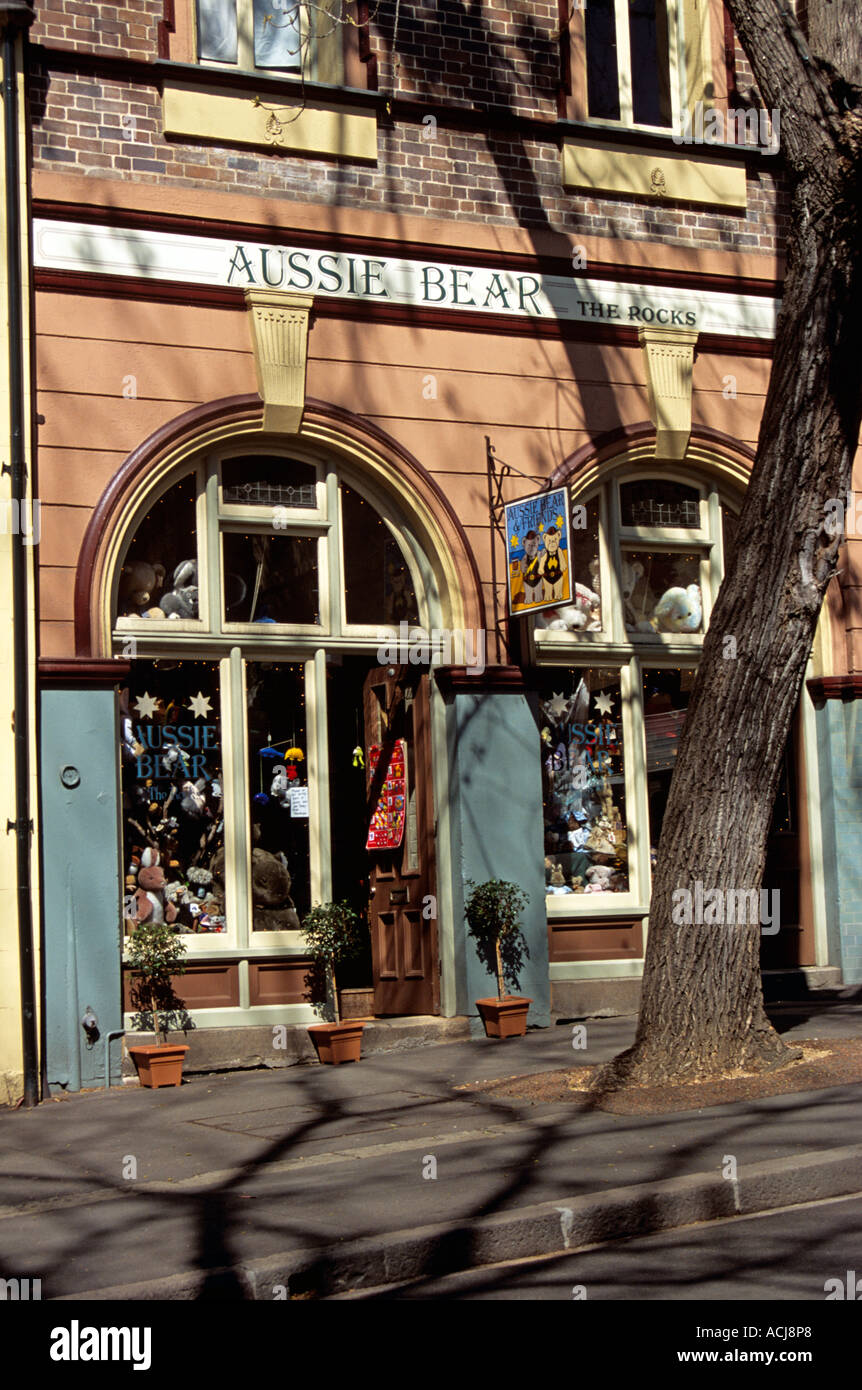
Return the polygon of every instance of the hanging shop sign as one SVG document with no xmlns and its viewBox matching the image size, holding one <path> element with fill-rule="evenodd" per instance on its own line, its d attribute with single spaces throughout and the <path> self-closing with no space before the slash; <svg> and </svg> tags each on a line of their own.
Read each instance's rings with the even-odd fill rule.
<svg viewBox="0 0 862 1390">
<path fill-rule="evenodd" d="M 570 603 L 571 597 L 571 578 L 569 564 L 569 538 L 566 488 L 549 491 L 505 505 L 509 610 L 511 614 L 523 614 Z"/>
<path fill-rule="evenodd" d="M 370 824 L 366 845 L 368 850 L 386 850 L 399 848 L 402 842 L 405 822 L 406 796 L 406 751 L 404 739 L 398 739 L 392 749 L 385 777 Z M 382 751 L 381 745 L 372 745 L 369 751 L 369 778 L 373 781 Z"/>
<path fill-rule="evenodd" d="M 774 336 L 779 300 L 768 297 L 632 284 L 572 275 L 542 275 L 488 266 L 464 266 L 425 260 L 366 256 L 333 251 L 38 219 L 34 220 L 34 264 L 40 268 L 192 285 L 267 289 L 307 293 L 323 297 L 407 307 L 586 323 L 695 329 L 703 333 L 770 339 Z"/>
</svg>

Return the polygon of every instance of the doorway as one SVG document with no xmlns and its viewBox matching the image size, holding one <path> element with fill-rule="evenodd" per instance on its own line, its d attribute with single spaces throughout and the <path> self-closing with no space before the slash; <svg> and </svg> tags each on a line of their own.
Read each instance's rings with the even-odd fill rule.
<svg viewBox="0 0 862 1390">
<path fill-rule="evenodd" d="M 346 899 L 369 925 L 367 952 L 339 974 L 346 988 L 372 988 L 375 1016 L 411 1016 L 439 1014 L 439 957 L 437 935 L 434 821 L 430 745 L 430 696 L 428 671 L 416 666 L 376 666 L 368 656 L 337 656 L 326 665 L 330 763 L 330 800 L 333 900 Z"/>
</svg>

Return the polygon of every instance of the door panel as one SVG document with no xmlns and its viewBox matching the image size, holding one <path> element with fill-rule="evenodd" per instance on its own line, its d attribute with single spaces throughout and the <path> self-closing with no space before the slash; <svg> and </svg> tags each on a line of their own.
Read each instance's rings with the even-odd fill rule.
<svg viewBox="0 0 862 1390">
<path fill-rule="evenodd" d="M 401 739 L 405 744 L 407 801 L 402 843 L 396 850 L 368 851 L 371 866 L 369 915 L 372 943 L 375 1013 L 382 1015 L 417 1015 L 439 1013 L 439 994 L 435 880 L 433 801 L 430 760 L 429 679 L 427 674 L 404 666 L 372 668 L 365 679 L 363 696 L 368 784 L 367 825 L 377 804 L 391 757 Z M 382 748 L 376 772 L 371 771 L 370 748 L 374 743 Z M 432 915 L 425 916 L 426 900 L 431 898 Z"/>
</svg>

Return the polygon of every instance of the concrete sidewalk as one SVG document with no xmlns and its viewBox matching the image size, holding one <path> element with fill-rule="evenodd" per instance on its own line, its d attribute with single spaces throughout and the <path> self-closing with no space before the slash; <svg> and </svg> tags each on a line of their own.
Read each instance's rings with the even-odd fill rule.
<svg viewBox="0 0 862 1390">
<path fill-rule="evenodd" d="M 358 1066 L 306 1067 L 194 1077 L 180 1089 L 146 1091 L 131 1087 L 49 1101 L 34 1111 L 0 1113 L 0 1277 L 42 1278 L 42 1298 L 276 1298 L 298 1292 L 329 1293 L 567 1248 L 589 1241 L 862 1190 L 862 1148 L 846 1145 L 862 1133 L 862 1087 L 849 1085 L 669 1115 L 621 1116 L 558 1105 L 532 1105 L 490 1093 L 454 1091 L 458 1084 L 604 1061 L 633 1040 L 635 1019 L 587 1020 L 587 1050 L 572 1051 L 571 1027 L 559 1026 L 503 1043 L 481 1040 L 368 1056 Z M 850 997 L 828 1003 L 804 1002 L 771 1009 L 782 1034 L 799 1038 L 862 1036 L 862 1008 Z M 737 1182 L 721 1177 L 727 1154 L 736 1158 Z"/>
</svg>

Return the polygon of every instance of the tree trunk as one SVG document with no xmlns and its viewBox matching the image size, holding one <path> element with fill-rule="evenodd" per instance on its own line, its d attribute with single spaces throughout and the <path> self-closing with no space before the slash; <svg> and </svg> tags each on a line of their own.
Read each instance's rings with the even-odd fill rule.
<svg viewBox="0 0 862 1390">
<path fill-rule="evenodd" d="M 500 939 L 498 935 L 495 939 L 496 966 L 498 995 L 498 999 L 502 1000 L 505 992 L 505 986 L 503 966 L 500 944 Z"/>
<path fill-rule="evenodd" d="M 159 1045 L 161 1041 L 159 1030 L 159 1019 L 157 1005 L 157 999 L 155 986 L 151 985 L 151 1007 L 153 1018 L 153 1027 L 155 1038 L 155 1044 Z"/>
<path fill-rule="evenodd" d="M 653 885 L 640 1017 L 635 1044 L 601 1071 L 595 1084 L 602 1089 L 716 1075 L 738 1067 L 756 1071 L 779 1066 L 799 1054 L 784 1045 L 765 1016 L 759 967 L 760 925 L 732 903 L 732 915 L 746 920 L 727 924 L 705 910 L 702 922 L 683 919 L 685 901 L 674 893 L 687 889 L 696 918 L 698 890 L 736 891 L 759 890 L 782 759 L 827 585 L 834 574 L 840 538 L 828 529 L 830 499 L 846 500 L 861 419 L 862 227 L 860 220 L 860 120 L 858 108 L 840 109 L 832 95 L 833 78 L 812 62 L 796 25 L 776 0 L 727 0 L 767 108 L 780 107 L 782 152 L 792 179 L 793 201 L 786 281 L 756 459 L 739 521 L 736 548 L 711 616 L 665 812 Z M 845 38 L 857 55 L 862 49 L 862 29 Z"/>
</svg>

